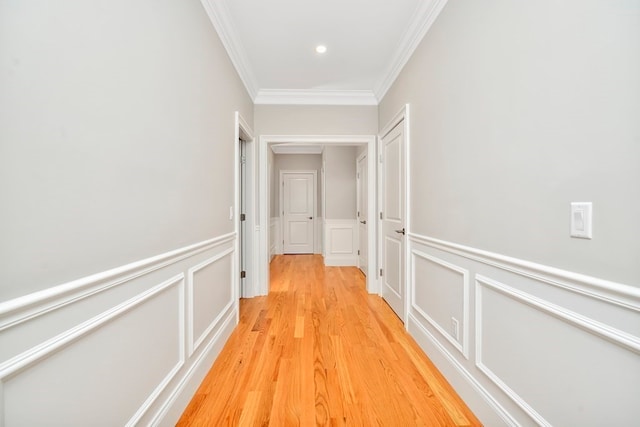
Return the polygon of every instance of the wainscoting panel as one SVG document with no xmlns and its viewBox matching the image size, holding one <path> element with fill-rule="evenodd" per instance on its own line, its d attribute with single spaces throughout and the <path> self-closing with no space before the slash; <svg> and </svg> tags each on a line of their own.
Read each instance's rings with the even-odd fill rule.
<svg viewBox="0 0 640 427">
<path fill-rule="evenodd" d="M 630 419 L 640 419 L 640 408 L 637 404 L 640 379 L 640 348 L 631 348 L 606 336 L 606 326 L 591 322 L 582 316 L 544 301 L 486 277 L 476 276 L 476 329 L 477 367 L 498 386 L 540 425 L 595 425 L 627 425 Z M 596 403 L 604 410 L 595 411 L 587 406 Z"/>
<path fill-rule="evenodd" d="M 455 265 L 420 251 L 412 250 L 412 285 L 411 308 L 421 317 L 428 322 L 466 358 L 468 358 L 469 314 L 469 288 L 468 271 Z"/>
<path fill-rule="evenodd" d="M 188 326 L 188 353 L 190 357 L 220 322 L 221 318 L 232 308 L 234 302 L 233 297 L 234 276 L 233 261 L 233 247 L 189 269 L 188 276 L 187 298 L 190 315 Z"/>
<path fill-rule="evenodd" d="M 5 422 L 7 426 L 18 425 L 47 425 L 53 420 L 63 420 L 66 425 L 81 425 L 95 418 L 97 414 L 104 425 L 117 425 L 134 424 L 142 414 L 139 409 L 146 409 L 151 402 L 146 401 L 149 396 L 156 396 L 184 363 L 182 331 L 183 308 L 180 297 L 184 284 L 183 277 L 179 276 L 123 304 L 46 343 L 23 362 L 3 372 Z M 88 361 L 90 373 L 77 366 L 78 361 Z M 156 348 L 166 348 L 170 351 L 156 352 Z M 115 410 L 105 410 L 105 402 Z"/>
<path fill-rule="evenodd" d="M 633 425 L 640 417 L 640 407 L 635 402 L 640 393 L 640 288 L 615 283 L 423 236 L 409 234 L 410 298 L 409 331 L 485 425 L 531 426 L 572 425 L 588 426 L 617 425 Z M 457 340 L 448 319 L 455 316 L 463 317 L 462 341 Z"/>
<path fill-rule="evenodd" d="M 175 423 L 235 325 L 238 307 L 233 298 L 235 232 L 157 256 L 84 278 L 0 304 L 0 427 L 19 425 L 170 425 Z"/>
<path fill-rule="evenodd" d="M 324 220 L 325 236 L 325 265 L 330 266 L 358 266 L 358 261 L 357 248 L 358 244 L 357 237 L 357 220 Z"/>
</svg>

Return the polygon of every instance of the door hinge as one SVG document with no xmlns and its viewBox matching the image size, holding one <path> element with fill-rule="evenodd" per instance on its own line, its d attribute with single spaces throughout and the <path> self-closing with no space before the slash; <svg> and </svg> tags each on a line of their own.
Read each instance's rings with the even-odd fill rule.
<svg viewBox="0 0 640 427">
<path fill-rule="evenodd" d="M 382 163 L 383 163 L 383 157 L 381 153 L 379 156 L 379 162 Z"/>
<path fill-rule="evenodd" d="M 357 255 L 360 255 L 360 250 L 357 250 Z"/>
<path fill-rule="evenodd" d="M 246 215 L 247 214 L 244 213 L 240 214 L 240 221 L 246 221 Z"/>
<path fill-rule="evenodd" d="M 358 172 L 357 174 L 357 179 L 361 178 L 360 177 L 360 175 Z"/>
<path fill-rule="evenodd" d="M 384 213 L 380 212 L 379 215 L 380 220 L 384 219 L 383 218 L 383 214 Z"/>
<path fill-rule="evenodd" d="M 380 277 L 384 276 L 383 275 L 383 269 L 380 269 Z"/>
<path fill-rule="evenodd" d="M 246 270 L 245 272 L 244 270 L 240 272 L 240 278 L 246 278 Z"/>
<path fill-rule="evenodd" d="M 360 213 L 361 212 L 357 211 L 357 217 L 360 217 Z"/>
</svg>

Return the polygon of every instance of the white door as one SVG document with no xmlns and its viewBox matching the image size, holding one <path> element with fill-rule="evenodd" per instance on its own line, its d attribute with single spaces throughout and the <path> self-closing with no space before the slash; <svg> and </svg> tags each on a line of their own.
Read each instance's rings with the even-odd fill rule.
<svg viewBox="0 0 640 427">
<path fill-rule="evenodd" d="M 367 155 L 365 154 L 357 159 L 357 208 L 358 230 L 359 239 L 358 260 L 358 265 L 362 272 L 366 275 L 368 258 L 367 250 L 368 238 L 368 227 L 367 222 L 368 214 L 367 203 L 368 188 Z"/>
<path fill-rule="evenodd" d="M 316 188 L 316 171 L 302 172 L 291 172 L 281 171 L 282 188 L 283 242 L 283 254 L 305 254 L 314 252 L 314 235 Z"/>
<path fill-rule="evenodd" d="M 405 295 L 404 256 L 405 215 L 404 208 L 405 203 L 404 172 L 404 137 L 403 132 L 404 122 L 401 122 L 382 138 L 381 144 L 382 176 L 382 204 L 382 246 L 382 296 L 400 318 L 404 320 Z"/>
</svg>

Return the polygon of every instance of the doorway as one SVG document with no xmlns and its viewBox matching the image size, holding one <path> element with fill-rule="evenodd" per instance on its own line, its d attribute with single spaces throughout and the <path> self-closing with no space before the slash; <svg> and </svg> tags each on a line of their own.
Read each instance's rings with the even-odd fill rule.
<svg viewBox="0 0 640 427">
<path fill-rule="evenodd" d="M 259 190 L 260 222 L 261 226 L 259 232 L 259 287 L 257 295 L 267 295 L 269 279 L 269 218 L 270 206 L 268 185 L 269 179 L 268 157 L 271 145 L 275 144 L 282 145 L 296 145 L 300 146 L 319 145 L 327 146 L 332 145 L 350 146 L 365 145 L 367 154 L 368 171 L 375 171 L 376 137 L 372 135 L 356 136 L 325 136 L 313 135 L 291 136 L 268 136 L 262 135 L 259 141 Z M 375 184 L 375 180 L 369 179 L 367 191 L 368 195 L 367 200 L 368 207 L 366 220 L 368 224 L 375 223 Z M 368 262 L 366 277 L 368 293 L 380 293 L 376 271 L 376 263 Z M 376 253 L 376 240 L 375 235 L 371 235 L 376 227 L 368 227 L 367 253 Z"/>
</svg>

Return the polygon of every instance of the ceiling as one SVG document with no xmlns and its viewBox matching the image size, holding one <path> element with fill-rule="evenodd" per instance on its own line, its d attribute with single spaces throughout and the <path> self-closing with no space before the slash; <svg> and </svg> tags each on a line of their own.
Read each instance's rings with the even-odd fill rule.
<svg viewBox="0 0 640 427">
<path fill-rule="evenodd" d="M 447 0 L 201 0 L 250 95 L 256 104 L 329 104 L 376 105 L 391 85 L 445 4 Z M 315 47 L 320 44 L 327 46 L 326 54 L 315 53 Z"/>
</svg>

